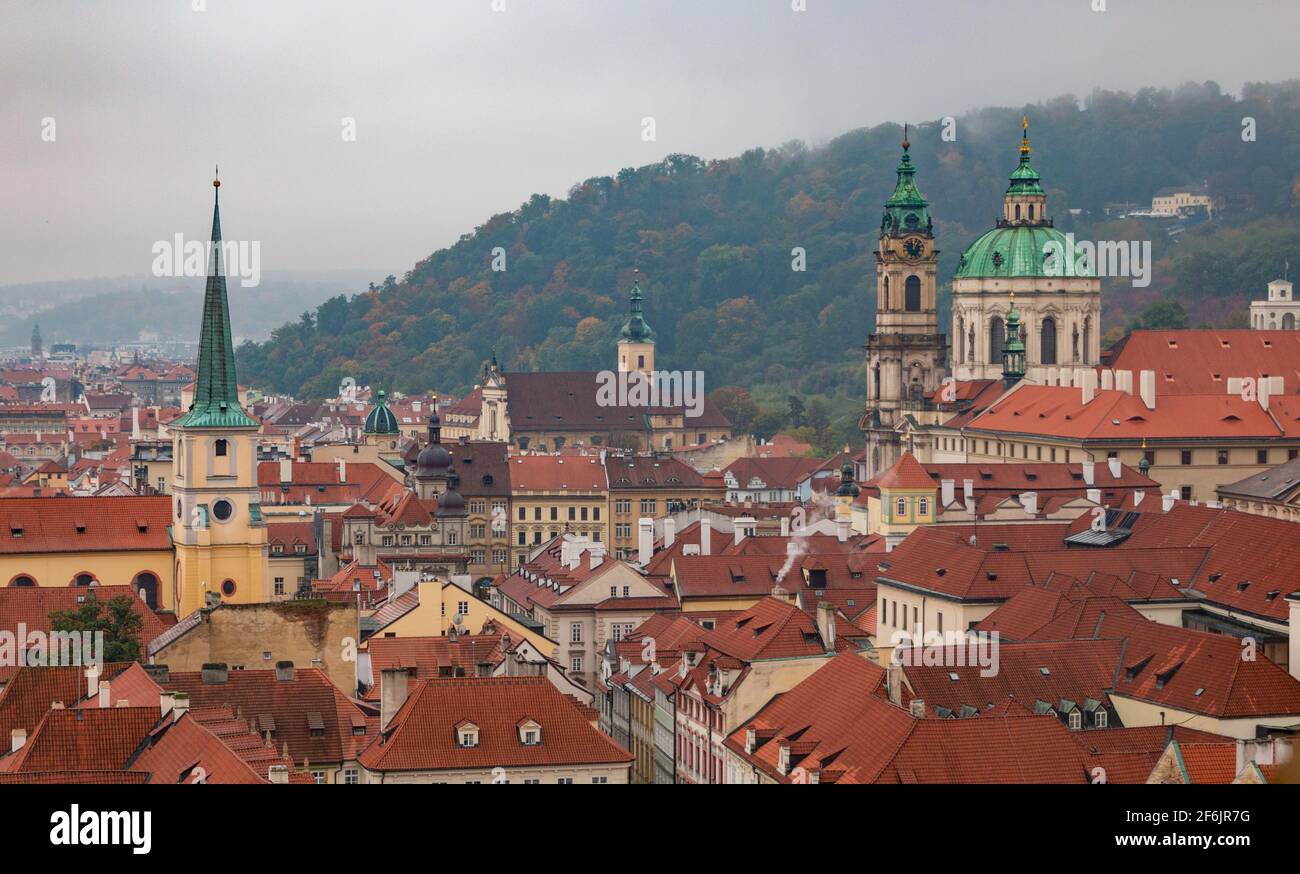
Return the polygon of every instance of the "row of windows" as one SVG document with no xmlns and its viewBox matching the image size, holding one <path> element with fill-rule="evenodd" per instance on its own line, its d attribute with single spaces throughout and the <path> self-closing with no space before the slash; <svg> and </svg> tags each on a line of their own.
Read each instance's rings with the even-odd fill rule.
<svg viewBox="0 0 1300 874">
<path fill-rule="evenodd" d="M 594 506 L 589 508 L 585 506 L 581 507 L 570 506 L 567 511 L 568 521 L 600 521 L 601 515 L 600 506 Z M 533 510 L 533 521 L 543 521 L 543 507 L 537 505 Z M 549 520 L 558 522 L 559 516 L 559 508 L 552 505 L 549 509 Z M 527 521 L 527 508 L 521 505 L 518 509 L 518 521 Z"/>
<path fill-rule="evenodd" d="M 406 547 L 416 545 L 415 535 L 405 534 L 396 537 L 392 535 L 382 535 L 380 539 L 380 545 L 384 547 L 402 546 Z M 449 528 L 444 531 L 444 545 L 459 545 L 459 534 L 455 529 Z M 420 534 L 418 538 L 418 546 L 433 546 L 432 534 Z M 365 541 L 364 534 L 358 533 L 355 537 L 355 543 L 362 546 Z"/>
<path fill-rule="evenodd" d="M 901 626 L 899 613 L 900 601 L 891 601 L 882 597 L 880 607 L 880 621 L 896 629 L 911 629 L 916 630 L 921 628 L 921 619 L 918 607 L 911 605 L 912 621 L 910 626 L 907 621 L 908 605 L 902 604 Z M 936 613 L 936 632 L 943 634 L 943 613 Z"/>
<path fill-rule="evenodd" d="M 558 532 L 554 530 L 547 531 L 545 542 L 543 538 L 543 533 L 540 528 L 532 532 L 531 544 L 536 545 L 548 542 L 558 536 Z M 581 537 L 589 537 L 594 542 L 600 542 L 603 536 L 600 529 L 589 530 L 583 529 L 572 532 Z M 529 540 L 526 531 L 518 531 L 517 536 L 517 543 L 521 546 L 529 545 Z"/>
</svg>

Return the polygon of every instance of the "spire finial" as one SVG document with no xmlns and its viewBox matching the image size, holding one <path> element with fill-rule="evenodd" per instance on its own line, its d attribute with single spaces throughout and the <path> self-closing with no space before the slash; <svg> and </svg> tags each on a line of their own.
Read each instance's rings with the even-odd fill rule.
<svg viewBox="0 0 1300 874">
<path fill-rule="evenodd" d="M 909 136 L 909 124 L 905 122 L 904 131 L 904 137 L 901 145 L 905 152 L 910 148 Z"/>
<path fill-rule="evenodd" d="M 221 184 L 219 178 L 219 165 L 214 165 L 214 173 L 213 188 L 219 188 Z"/>
<path fill-rule="evenodd" d="M 1022 119 L 1022 139 L 1020 149 L 1021 156 L 1027 156 L 1031 150 L 1029 144 L 1027 132 L 1029 124 L 1028 121 L 1026 114 Z"/>
</svg>

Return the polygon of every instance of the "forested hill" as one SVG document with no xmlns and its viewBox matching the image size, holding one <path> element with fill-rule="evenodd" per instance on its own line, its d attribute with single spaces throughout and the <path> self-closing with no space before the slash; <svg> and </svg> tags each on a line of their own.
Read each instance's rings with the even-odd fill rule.
<svg viewBox="0 0 1300 874">
<path fill-rule="evenodd" d="M 632 266 L 640 265 L 647 320 L 657 333 L 660 368 L 703 370 L 706 387 L 749 386 L 762 406 L 784 408 L 787 393 L 824 398 L 836 415 L 830 431 L 846 433 L 862 394 L 862 345 L 872 326 L 873 244 L 900 154 L 901 126 L 888 124 L 849 132 L 814 150 L 796 142 L 713 161 L 676 153 L 655 164 L 577 183 L 565 200 L 536 195 L 514 212 L 495 215 L 449 248 L 435 252 L 398 281 L 394 277 L 351 298 L 337 297 L 275 331 L 270 341 L 238 350 L 243 381 L 312 398 L 332 394 L 344 376 L 402 391 L 468 389 L 494 347 L 505 370 L 601 369 L 612 365 L 612 344 L 626 312 Z M 1148 233 L 1134 221 L 1102 225 L 1104 203 L 1147 203 L 1159 187 L 1206 182 L 1224 204 L 1221 221 L 1185 232 L 1176 247 L 1157 232 L 1155 281 L 1149 289 L 1108 294 L 1105 322 L 1111 330 L 1135 320 L 1150 301 L 1173 293 L 1175 280 L 1196 281 L 1196 300 L 1258 294 L 1287 256 L 1300 265 L 1300 82 L 1247 86 L 1241 98 L 1223 94 L 1214 83 L 1132 93 L 1097 92 L 1082 100 L 1068 95 L 1037 106 L 983 109 L 955 119 L 955 140 L 945 141 L 942 122 L 913 123 L 910 135 L 918 185 L 930 202 L 941 254 L 940 278 L 946 287 L 962 248 L 997 219 L 1008 173 L 1016 164 L 1022 114 L 1029 114 L 1033 154 L 1059 228 L 1108 239 Z M 791 270 L 793 247 L 806 251 L 806 271 Z M 1242 141 L 1244 117 L 1254 118 L 1255 141 Z M 505 271 L 491 269 L 495 247 L 505 249 Z"/>
</svg>

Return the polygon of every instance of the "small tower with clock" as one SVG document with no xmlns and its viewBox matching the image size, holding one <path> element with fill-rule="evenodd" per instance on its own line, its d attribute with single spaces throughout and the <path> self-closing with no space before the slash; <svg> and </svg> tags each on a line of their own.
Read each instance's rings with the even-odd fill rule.
<svg viewBox="0 0 1300 874">
<path fill-rule="evenodd" d="M 869 477 L 889 469 L 907 448 L 900 428 L 909 414 L 921 425 L 934 417 L 918 415 L 933 410 L 933 398 L 946 372 L 946 336 L 938 331 L 937 288 L 937 255 L 928 204 L 917 188 L 906 128 L 895 189 L 885 204 L 876 256 L 876 326 L 866 345 L 868 363 L 866 412 L 861 423 L 867 439 L 866 470 Z"/>
</svg>

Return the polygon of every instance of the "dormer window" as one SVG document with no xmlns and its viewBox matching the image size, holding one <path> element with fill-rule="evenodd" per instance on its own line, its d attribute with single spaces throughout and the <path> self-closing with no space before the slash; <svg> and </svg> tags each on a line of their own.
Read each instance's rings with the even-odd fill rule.
<svg viewBox="0 0 1300 874">
<path fill-rule="evenodd" d="M 476 725 L 466 722 L 457 727 L 457 745 L 463 748 L 475 748 L 479 746 L 479 729 Z"/>
<path fill-rule="evenodd" d="M 518 729 L 519 741 L 522 745 L 529 746 L 533 746 L 540 745 L 542 737 L 541 726 L 533 720 L 527 719 L 518 724 Z"/>
<path fill-rule="evenodd" d="M 1082 727 L 1082 713 L 1077 709 L 1069 713 L 1068 720 L 1070 730 L 1080 730 Z"/>
</svg>

